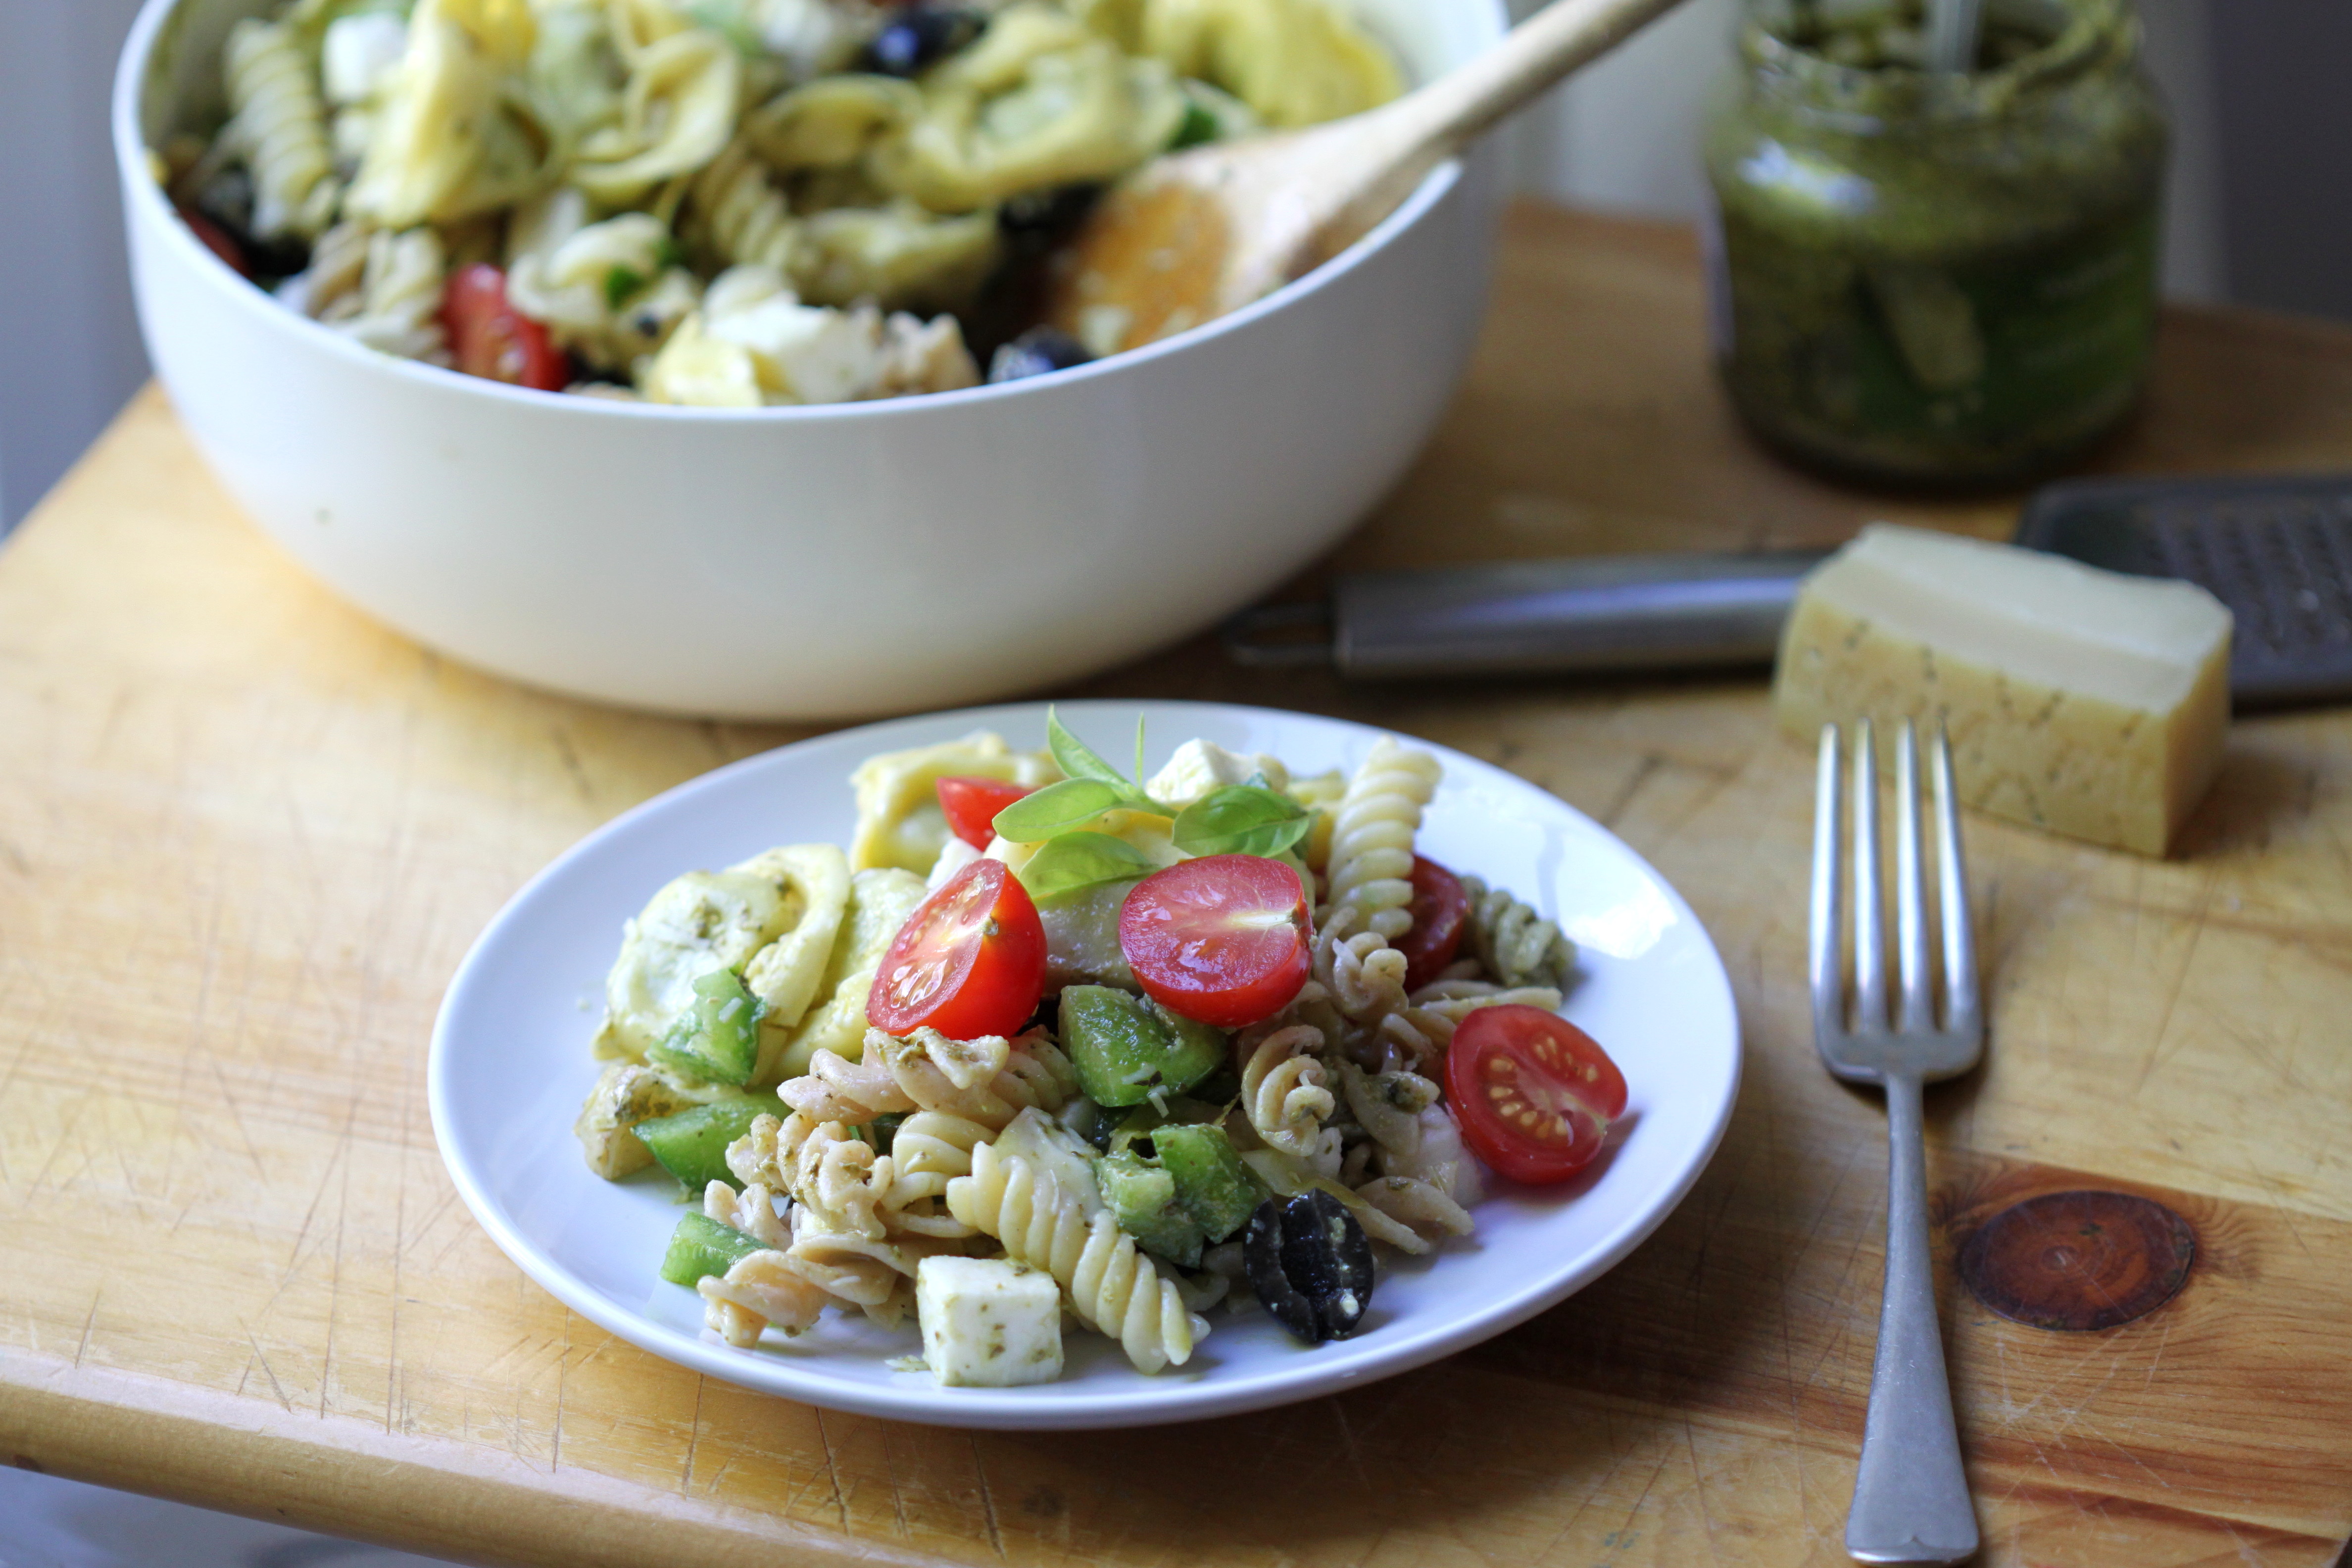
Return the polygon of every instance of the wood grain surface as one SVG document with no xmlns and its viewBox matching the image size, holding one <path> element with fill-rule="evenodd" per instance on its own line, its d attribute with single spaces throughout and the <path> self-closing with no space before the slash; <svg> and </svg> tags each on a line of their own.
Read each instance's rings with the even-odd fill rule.
<svg viewBox="0 0 2352 1568">
<path fill-rule="evenodd" d="M 638 717 L 537 694 L 457 668 L 364 621 L 294 571 L 224 500 L 150 392 L 0 553 L 0 1460 L 487 1563 L 678 1565 L 870 1562 L 1354 1568 L 1836 1563 L 1867 1387 L 1880 1268 L 1884 1119 L 1874 1097 L 1834 1084 L 1813 1059 L 1802 983 L 1811 758 L 1773 736 L 1759 678 L 1351 688 L 1318 675 L 1241 674 L 1197 643 L 1087 683 L 1083 695 L 1233 699 L 1368 719 L 1494 759 L 1611 825 L 1682 888 L 1725 952 L 1745 1021 L 1747 1082 L 1723 1152 L 1655 1238 L 1595 1286 L 1520 1329 L 1423 1372 L 1275 1413 L 1129 1434 L 974 1435 L 826 1414 L 697 1377 L 603 1334 L 526 1281 L 470 1220 L 440 1167 L 423 1102 L 425 1040 L 443 984 L 477 931 L 527 876 L 583 833 L 653 793 L 798 732 Z M 2154 1195 L 2195 1226 L 2201 1250 L 2185 1291 L 2146 1319 L 2097 1333 L 2051 1333 L 1994 1317 L 1946 1277 L 1947 1338 L 1992 1564 L 2333 1564 L 2352 1528 L 2352 716 L 2326 711 L 2240 723 L 2221 782 L 2173 861 L 2149 862 L 1975 818 L 1968 826 L 1994 1026 L 1986 1067 L 1928 1098 L 1939 1257 L 2007 1199 L 2090 1185 Z M 1355 564 L 1833 541 L 1881 515 L 1994 535 L 2012 523 L 2014 497 L 1950 507 L 1839 490 L 1777 467 L 1745 445 L 1707 382 L 1695 255 L 1684 234 L 1524 208 L 1512 218 L 1493 328 L 1460 405 L 1424 460 L 1343 554 Z M 2120 470 L 2352 466 L 2352 333 L 2245 314 L 2173 311 L 2146 414 L 2098 462 Z"/>
</svg>

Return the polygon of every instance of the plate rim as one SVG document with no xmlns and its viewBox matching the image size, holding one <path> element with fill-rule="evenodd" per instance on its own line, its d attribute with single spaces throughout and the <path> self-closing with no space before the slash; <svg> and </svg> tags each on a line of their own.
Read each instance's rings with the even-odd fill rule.
<svg viewBox="0 0 2352 1568">
<path fill-rule="evenodd" d="M 477 933 L 444 990 L 430 1037 L 426 1068 L 427 1110 L 437 1153 L 468 1211 L 509 1259 L 565 1307 L 651 1355 L 755 1392 L 851 1414 L 959 1428 L 995 1430 L 1116 1429 L 1203 1420 L 1290 1404 L 1401 1374 L 1505 1332 L 1581 1290 L 1614 1268 L 1677 1209 L 1717 1153 L 1737 1102 L 1744 1073 L 1744 1037 L 1737 997 L 1719 948 L 1678 889 L 1617 834 L 1543 786 L 1485 760 L 1402 730 L 1306 710 L 1181 699 L 1135 698 L 1026 701 L 927 711 L 819 732 L 721 764 L 660 791 L 588 832 L 534 872 Z M 1172 1368 L 1166 1394 L 1139 1400 L 1130 1392 L 1102 1392 L 1045 1401 L 991 1399 L 1017 1390 L 916 1388 L 833 1381 L 786 1362 L 689 1336 L 604 1296 L 520 1232 L 478 1180 L 453 1130 L 451 1033 L 467 996 L 486 981 L 483 954 L 522 917 L 535 892 L 645 817 L 803 746 L 946 721 L 988 727 L 1043 719 L 1048 707 L 1070 713 L 1185 710 L 1331 725 L 1368 740 L 1389 733 L 1434 750 L 1450 769 L 1458 763 L 1531 790 L 1612 844 L 1641 870 L 1698 938 L 1729 1031 L 1724 1047 L 1727 1068 L 1699 1152 L 1675 1178 L 1648 1195 L 1572 1268 L 1532 1290 L 1485 1304 L 1385 1350 L 1371 1364 L 1331 1370 L 1303 1358 L 1297 1366 L 1225 1384 L 1185 1384 Z"/>
</svg>

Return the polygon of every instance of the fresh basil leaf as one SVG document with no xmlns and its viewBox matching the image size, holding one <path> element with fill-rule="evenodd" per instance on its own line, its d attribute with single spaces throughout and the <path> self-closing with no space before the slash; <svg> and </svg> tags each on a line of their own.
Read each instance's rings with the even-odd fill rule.
<svg viewBox="0 0 2352 1568">
<path fill-rule="evenodd" d="M 1042 903 L 1057 896 L 1104 882 L 1130 879 L 1150 874 L 1156 866 L 1143 852 L 1121 839 L 1097 831 L 1065 832 L 1045 843 L 1019 871 L 1018 877 L 1034 900 Z"/>
<path fill-rule="evenodd" d="M 1049 707 L 1047 721 L 1048 747 L 1056 763 L 1071 780 L 1095 780 L 1113 785 L 1126 802 L 1140 801 L 1140 789 L 1067 730 L 1059 721 L 1056 713 Z"/>
<path fill-rule="evenodd" d="M 1279 856 L 1305 837 L 1311 827 L 1312 815 L 1307 808 L 1271 790 L 1243 784 L 1220 787 L 1185 809 L 1176 817 L 1171 833 L 1176 847 L 1193 857 L 1224 854 L 1246 854 L 1266 857 Z"/>
<path fill-rule="evenodd" d="M 617 310 L 631 298 L 646 287 L 648 281 L 643 274 L 624 264 L 616 264 L 607 270 L 604 281 L 603 291 L 608 309 Z"/>
<path fill-rule="evenodd" d="M 1127 793 L 1117 785 L 1091 778 L 1073 777 L 1038 789 L 1004 807 L 992 823 L 997 834 L 1015 843 L 1038 843 L 1081 827 L 1106 811 L 1127 803 Z"/>
<path fill-rule="evenodd" d="M 1188 102 L 1185 113 L 1166 150 L 1173 153 L 1217 141 L 1222 133 L 1222 125 L 1216 115 L 1197 102 Z"/>
</svg>

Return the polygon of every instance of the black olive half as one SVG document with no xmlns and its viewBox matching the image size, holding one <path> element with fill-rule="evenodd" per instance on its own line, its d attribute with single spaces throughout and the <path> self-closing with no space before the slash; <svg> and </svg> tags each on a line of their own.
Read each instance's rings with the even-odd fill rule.
<svg viewBox="0 0 2352 1568">
<path fill-rule="evenodd" d="M 1093 357 L 1077 340 L 1051 327 L 1034 327 L 997 349 L 991 363 L 987 381 L 994 384 L 1045 374 L 1090 363 Z"/>
<path fill-rule="evenodd" d="M 902 5 L 893 12 L 866 50 L 865 65 L 873 71 L 898 77 L 912 77 L 945 57 L 971 44 L 985 27 L 986 18 L 978 12 L 919 3 Z"/>
<path fill-rule="evenodd" d="M 1370 1242 L 1356 1219 L 1338 1199 L 1319 1189 L 1289 1199 L 1267 1199 L 1251 1216 L 1243 1237 L 1245 1270 L 1255 1290 L 1271 1316 L 1309 1343 L 1352 1336 L 1360 1324 L 1374 1285 Z"/>
</svg>

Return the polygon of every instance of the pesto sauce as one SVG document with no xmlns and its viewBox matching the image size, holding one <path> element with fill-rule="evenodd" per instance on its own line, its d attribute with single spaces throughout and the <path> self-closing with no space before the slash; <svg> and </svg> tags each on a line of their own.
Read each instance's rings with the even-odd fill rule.
<svg viewBox="0 0 2352 1568">
<path fill-rule="evenodd" d="M 1937 78 L 1916 68 L 1921 26 L 1917 5 L 1780 3 L 1757 5 L 1742 40 L 1748 73 L 1709 123 L 1706 155 L 1717 204 L 1714 254 L 1718 364 L 1735 405 L 1765 440 L 1798 457 L 1859 477 L 1912 482 L 1990 482 L 2025 478 L 2076 453 L 2126 415 L 2145 377 L 2153 338 L 2165 123 L 2138 63 L 2137 28 L 2118 0 L 1995 0 L 1975 75 Z"/>
</svg>

